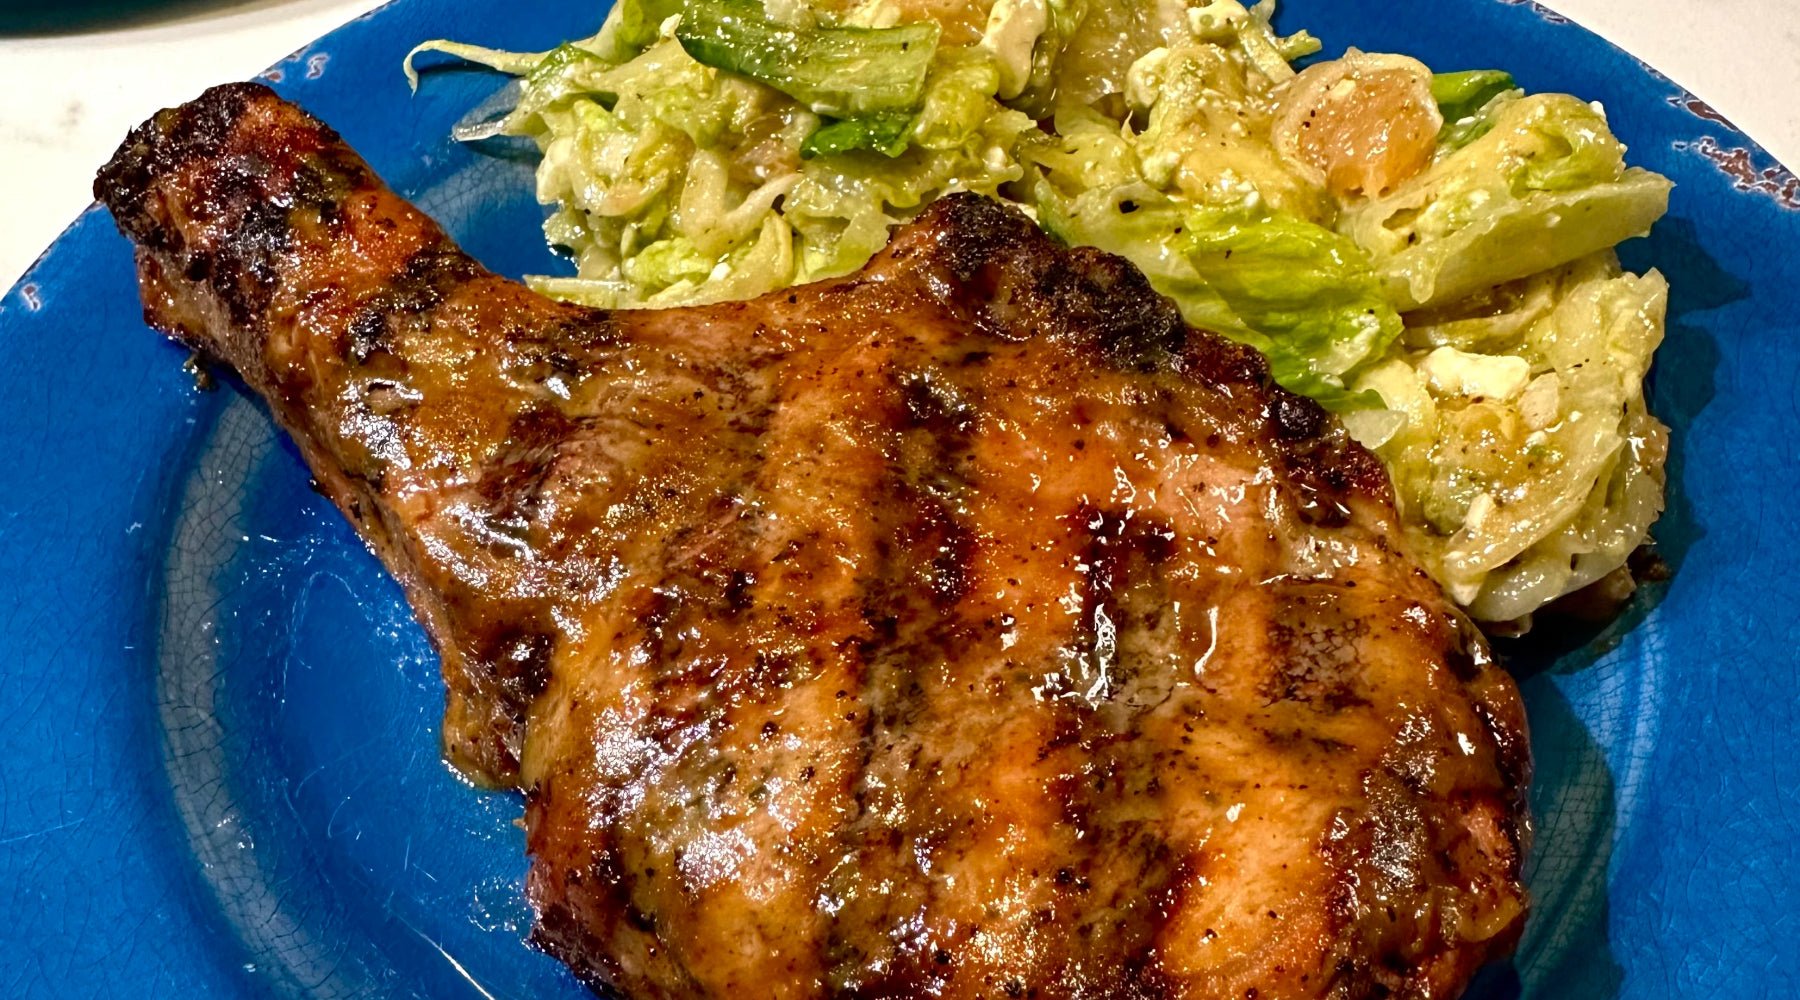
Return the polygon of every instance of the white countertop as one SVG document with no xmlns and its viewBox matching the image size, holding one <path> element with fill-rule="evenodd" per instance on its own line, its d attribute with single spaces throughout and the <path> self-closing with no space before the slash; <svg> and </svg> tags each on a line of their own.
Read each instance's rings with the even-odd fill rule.
<svg viewBox="0 0 1800 1000">
<path fill-rule="evenodd" d="M 341 23 L 380 4 L 375 0 L 250 0 L 222 10 L 199 10 L 163 23 L 55 37 L 0 38 L 0 168 L 4 177 L 4 225 L 0 225 L 0 290 L 9 287 L 90 200 L 91 176 L 128 130 L 157 109 L 183 102 L 214 82 L 248 78 Z M 1786 163 L 1800 162 L 1800 3 L 1795 0 L 1713 0 L 1703 5 L 1687 0 L 1549 0 L 1548 5 L 1636 54 L 1712 104 Z"/>
</svg>

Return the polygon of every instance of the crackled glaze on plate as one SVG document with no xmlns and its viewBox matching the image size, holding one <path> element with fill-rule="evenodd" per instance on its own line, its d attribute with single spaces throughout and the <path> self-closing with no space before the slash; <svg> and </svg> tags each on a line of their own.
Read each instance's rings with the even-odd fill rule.
<svg viewBox="0 0 1800 1000">
<path fill-rule="evenodd" d="M 436 759 L 441 693 L 434 658 L 394 585 L 310 484 L 293 449 L 235 386 L 197 393 L 177 351 L 142 328 L 127 247 L 103 214 L 88 211 L 0 306 L 0 694 L 0 994 L 10 997 L 583 997 L 559 965 L 526 948 L 517 801 L 466 788 Z M 1282 20 L 1312 28 L 1334 53 L 1347 45 L 1409 52 L 1444 70 L 1503 65 L 1532 90 L 1565 90 L 1603 101 L 1634 159 L 1678 181 L 1670 219 L 1625 253 L 1632 266 L 1660 266 L 1673 283 L 1669 334 L 1653 378 L 1652 406 L 1675 429 L 1670 509 L 1656 532 L 1677 575 L 1599 635 L 1554 636 L 1514 650 L 1534 725 L 1538 838 L 1530 875 L 1538 906 L 1516 962 L 1487 972 L 1474 997 L 1794 996 L 1800 988 L 1800 782 L 1791 777 L 1800 592 L 1786 547 L 1800 526 L 1800 292 L 1793 281 L 1800 185 L 1717 114 L 1657 74 L 1534 4 L 1504 0 L 1287 0 Z M 268 80 L 325 119 L 488 265 L 511 275 L 548 268 L 525 162 L 479 156 L 448 141 L 449 125 L 500 84 L 478 72 L 441 70 L 410 98 L 397 66 L 414 42 L 443 34 L 532 49 L 593 30 L 601 9 L 551 0 L 474 5 L 445 0 L 405 0 L 347 26 L 269 71 Z"/>
</svg>

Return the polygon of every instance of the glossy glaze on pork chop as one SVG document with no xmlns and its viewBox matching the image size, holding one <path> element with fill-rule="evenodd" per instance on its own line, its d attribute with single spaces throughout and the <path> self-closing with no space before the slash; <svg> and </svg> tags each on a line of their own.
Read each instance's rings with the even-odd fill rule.
<svg viewBox="0 0 1800 1000">
<path fill-rule="evenodd" d="M 222 87 L 137 129 L 100 177 L 97 191 L 135 243 L 150 324 L 237 370 L 299 443 L 318 480 L 400 580 L 445 662 L 447 756 L 471 777 L 524 792 L 537 942 L 590 982 L 632 997 L 1354 998 L 1455 996 L 1479 964 L 1510 949 L 1522 920 L 1526 729 L 1514 685 L 1400 544 L 1385 473 L 1314 404 L 1274 387 L 1259 355 L 1187 326 L 1128 263 L 1097 251 L 1060 248 L 1016 213 L 970 195 L 938 201 L 860 273 L 744 303 L 614 314 L 554 303 L 484 270 L 392 192 L 326 127 L 257 85 Z"/>
</svg>

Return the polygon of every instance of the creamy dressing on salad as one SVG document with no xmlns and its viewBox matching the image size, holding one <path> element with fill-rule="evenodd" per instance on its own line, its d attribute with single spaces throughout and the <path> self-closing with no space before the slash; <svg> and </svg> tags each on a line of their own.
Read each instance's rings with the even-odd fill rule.
<svg viewBox="0 0 1800 1000">
<path fill-rule="evenodd" d="M 1629 166 L 1599 107 L 1562 94 L 1524 94 L 1499 70 L 1440 73 L 1404 55 L 1356 52 L 1295 69 L 1321 46 L 1309 34 L 1276 32 L 1273 1 L 893 0 L 620 0 L 600 35 L 542 54 L 512 54 L 443 42 L 429 45 L 523 77 L 519 105 L 482 131 L 532 137 L 543 151 L 538 196 L 554 209 L 545 231 L 577 261 L 577 276 L 534 279 L 542 292 L 621 309 L 742 298 L 857 269 L 886 242 L 888 228 L 948 191 L 971 190 L 1012 203 L 1062 239 L 1129 257 L 1190 321 L 1258 348 L 1282 385 L 1324 402 L 1388 465 L 1412 547 L 1453 596 L 1486 621 L 1518 620 L 1557 596 L 1619 571 L 1660 511 L 1665 433 L 1643 406 L 1642 381 L 1661 336 L 1666 289 L 1659 276 L 1622 273 L 1611 248 L 1645 231 L 1667 209 L 1668 181 Z"/>
</svg>

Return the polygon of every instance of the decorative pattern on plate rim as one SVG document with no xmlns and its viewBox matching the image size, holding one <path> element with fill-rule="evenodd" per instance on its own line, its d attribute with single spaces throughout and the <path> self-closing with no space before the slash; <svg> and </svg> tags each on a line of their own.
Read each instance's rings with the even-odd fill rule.
<svg viewBox="0 0 1800 1000">
<path fill-rule="evenodd" d="M 1736 191 L 1766 195 L 1786 211 L 1800 211 L 1800 177 L 1766 154 L 1768 166 L 1759 166 L 1757 154 L 1761 152 L 1745 146 L 1726 147 L 1709 134 L 1693 142 L 1679 141 L 1673 144 L 1677 151 L 1692 151 L 1704 157 L 1730 178 Z"/>
</svg>

